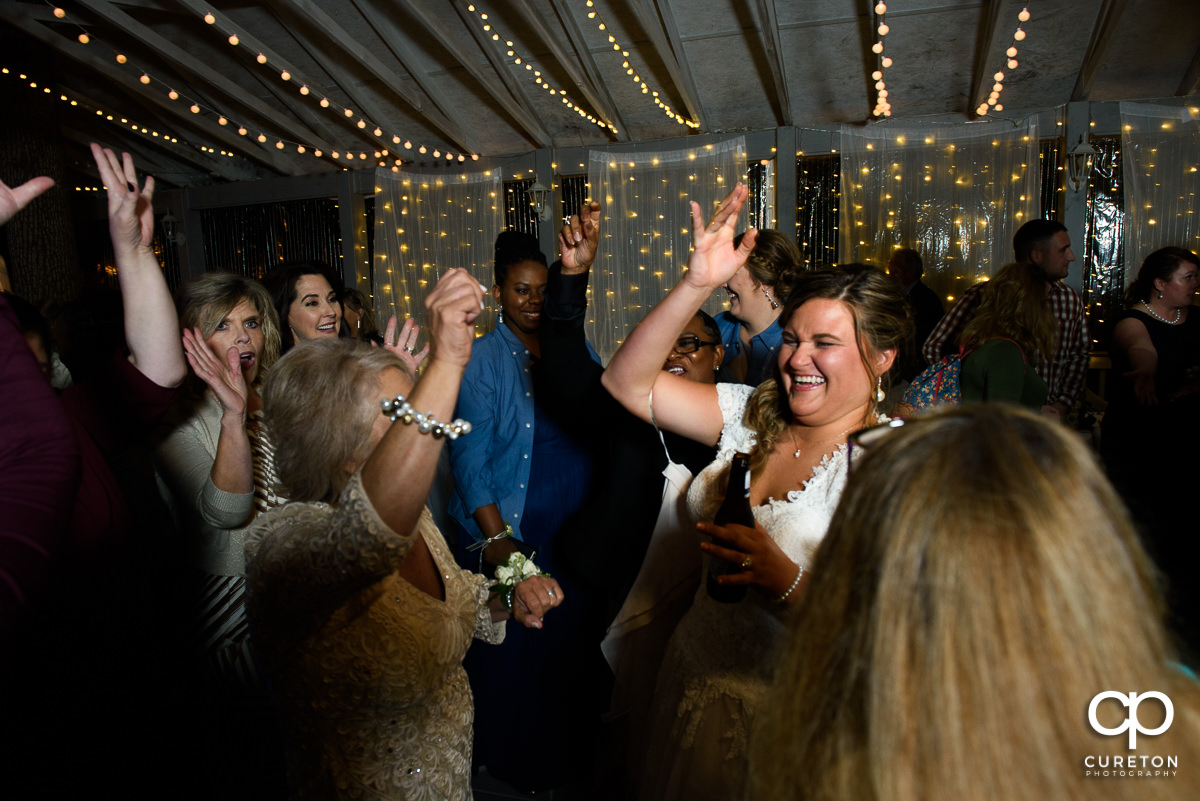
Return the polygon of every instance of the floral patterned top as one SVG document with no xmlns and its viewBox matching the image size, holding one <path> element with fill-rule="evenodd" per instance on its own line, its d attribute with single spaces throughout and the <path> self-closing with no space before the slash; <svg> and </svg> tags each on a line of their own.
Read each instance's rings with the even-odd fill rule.
<svg viewBox="0 0 1200 801">
<path fill-rule="evenodd" d="M 273 511 L 255 523 L 246 545 L 250 621 L 256 647 L 270 677 L 287 734 L 290 794 L 294 798 L 349 799 L 471 799 L 470 776 L 473 703 L 462 661 L 473 637 L 498 644 L 504 637 L 504 624 L 491 623 L 486 578 L 457 567 L 427 509 L 412 534 L 398 535 L 380 519 L 355 474 L 335 507 L 320 503 L 292 504 Z M 444 581 L 444 601 L 417 589 L 395 572 L 418 537 L 423 537 Z"/>
</svg>

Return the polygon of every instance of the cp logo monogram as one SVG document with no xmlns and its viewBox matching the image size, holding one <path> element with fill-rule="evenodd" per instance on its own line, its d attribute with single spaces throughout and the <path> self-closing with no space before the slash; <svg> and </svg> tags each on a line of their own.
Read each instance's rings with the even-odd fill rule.
<svg viewBox="0 0 1200 801">
<path fill-rule="evenodd" d="M 1127 695 L 1114 691 L 1105 691 L 1094 696 L 1089 705 L 1088 714 L 1089 723 L 1095 731 L 1103 735 L 1114 736 L 1128 730 L 1128 742 L 1130 751 L 1136 748 L 1136 738 L 1138 733 L 1153 736 L 1165 732 L 1173 722 L 1173 704 L 1165 694 L 1155 691 L 1140 694 L 1131 692 Z M 1100 725 L 1096 716 L 1096 710 L 1101 701 L 1110 698 L 1116 700 L 1129 709 L 1129 713 L 1126 719 L 1118 728 L 1106 728 Z M 1138 719 L 1138 705 L 1146 698 L 1158 699 L 1164 705 L 1166 711 L 1164 722 L 1156 729 L 1144 729 Z"/>
</svg>

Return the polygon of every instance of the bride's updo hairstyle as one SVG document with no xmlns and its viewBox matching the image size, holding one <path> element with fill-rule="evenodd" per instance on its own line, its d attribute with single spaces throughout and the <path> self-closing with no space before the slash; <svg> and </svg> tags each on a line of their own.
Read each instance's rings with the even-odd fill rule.
<svg viewBox="0 0 1200 801">
<path fill-rule="evenodd" d="M 1182 780 L 1184 764 L 1200 768 L 1200 707 L 1195 682 L 1174 666 L 1153 569 L 1122 504 L 1092 454 L 1073 431 L 1015 406 L 978 403 L 911 420 L 856 452 L 844 493 L 812 562 L 811 581 L 798 605 L 751 745 L 749 798 L 816 801 L 1026 801 L 1030 799 L 1143 799 L 1151 782 L 1155 799 L 1194 798 L 1195 782 Z M 1159 736 L 1137 736 L 1136 755 L 1178 755 L 1178 777 L 1086 776 L 1085 770 L 1106 768 L 1129 752 L 1127 735 L 1101 736 L 1089 724 L 1089 707 L 1097 693 L 1159 691 L 1173 701 L 1174 723 Z M 1131 716 L 1128 707 L 1106 699 L 1095 708 L 1100 727 L 1116 729 Z M 1164 723 L 1166 706 L 1147 698 L 1134 718 L 1148 731 Z"/>
<path fill-rule="evenodd" d="M 849 309 L 854 322 L 857 347 L 873 388 L 879 376 L 874 366 L 878 356 L 884 350 L 901 348 L 913 338 L 915 329 L 910 305 L 894 281 L 879 269 L 859 264 L 850 264 L 802 274 L 784 304 L 779 320 L 780 326 L 786 326 L 795 312 L 810 299 L 828 299 L 842 301 Z M 770 453 L 792 417 L 787 400 L 779 390 L 779 370 L 776 364 L 774 376 L 757 387 L 749 402 L 745 415 L 746 425 L 758 433 L 753 460 L 755 468 Z M 876 406 L 873 392 L 869 398 L 868 420 L 872 419 Z M 889 386 L 886 374 L 882 386 L 885 392 Z"/>
</svg>

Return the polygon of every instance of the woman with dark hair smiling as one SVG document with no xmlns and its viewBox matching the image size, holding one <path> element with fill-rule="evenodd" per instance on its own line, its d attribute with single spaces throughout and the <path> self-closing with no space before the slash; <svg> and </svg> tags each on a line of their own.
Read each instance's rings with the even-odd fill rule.
<svg viewBox="0 0 1200 801">
<path fill-rule="evenodd" d="M 280 323 L 281 353 L 286 353 L 293 345 L 314 339 L 348 336 L 349 332 L 343 330 L 342 281 L 324 264 L 313 260 L 282 265 L 268 273 L 263 282 L 270 294 Z"/>
</svg>

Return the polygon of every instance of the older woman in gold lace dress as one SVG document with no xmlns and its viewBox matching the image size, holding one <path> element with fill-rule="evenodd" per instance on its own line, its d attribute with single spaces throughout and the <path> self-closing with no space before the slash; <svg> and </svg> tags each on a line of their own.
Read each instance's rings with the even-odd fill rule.
<svg viewBox="0 0 1200 801">
<path fill-rule="evenodd" d="M 273 372 L 264 394 L 266 413 L 277 439 L 276 469 L 293 502 L 258 522 L 247 543 L 250 618 L 256 645 L 272 681 L 289 740 L 289 783 L 292 797 L 331 799 L 469 799 L 473 706 L 462 660 L 473 637 L 500 643 L 509 612 L 523 625 L 541 629 L 544 614 L 563 600 L 556 581 L 536 574 L 497 594 L 485 578 L 457 567 L 425 505 L 444 436 L 470 436 L 468 428 L 451 419 L 480 307 L 481 287 L 463 270 L 452 270 L 427 299 L 433 355 L 417 387 L 403 362 L 388 350 L 345 339 L 311 343 L 288 353 Z M 380 411 L 382 399 L 401 408 L 396 420 Z"/>
</svg>

